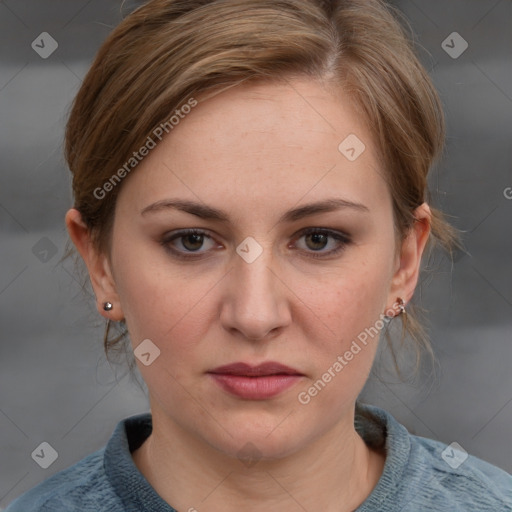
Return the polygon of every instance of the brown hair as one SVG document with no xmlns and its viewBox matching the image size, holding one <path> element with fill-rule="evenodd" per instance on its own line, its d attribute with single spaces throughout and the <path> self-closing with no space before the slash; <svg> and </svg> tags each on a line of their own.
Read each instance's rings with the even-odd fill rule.
<svg viewBox="0 0 512 512">
<path fill-rule="evenodd" d="M 445 132 L 442 106 L 428 74 L 415 55 L 409 39 L 398 19 L 399 14 L 380 0 L 151 0 L 130 14 L 109 36 L 100 49 L 75 99 L 66 129 L 65 154 L 72 175 L 75 204 L 99 249 L 108 252 L 115 204 L 122 183 L 116 184 L 99 200 L 97 192 L 149 138 L 156 127 L 166 123 L 173 111 L 200 95 L 255 80 L 286 80 L 292 77 L 307 77 L 341 85 L 362 111 L 377 144 L 393 200 L 396 232 L 403 238 L 412 224 L 414 209 L 428 199 L 427 174 L 442 152 Z M 449 250 L 457 243 L 456 233 L 437 210 L 432 209 L 432 237 Z M 400 342 L 407 334 L 421 347 L 431 350 L 426 337 L 409 304 Z M 107 328 L 105 349 L 117 343 L 125 333 L 109 341 Z"/>
</svg>

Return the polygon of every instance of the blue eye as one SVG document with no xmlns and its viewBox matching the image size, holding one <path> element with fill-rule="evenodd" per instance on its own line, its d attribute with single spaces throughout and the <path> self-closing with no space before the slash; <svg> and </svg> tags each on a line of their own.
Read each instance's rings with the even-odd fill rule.
<svg viewBox="0 0 512 512">
<path fill-rule="evenodd" d="M 201 258 L 210 249 L 214 247 L 219 247 L 207 233 L 208 232 L 198 229 L 188 229 L 178 231 L 164 237 L 160 244 L 174 256 L 178 258 L 191 260 Z M 305 252 L 307 257 L 320 258 L 330 257 L 342 251 L 351 241 L 350 237 L 343 233 L 322 228 L 307 228 L 299 233 L 295 240 L 305 239 L 305 247 L 299 247 L 298 249 Z M 210 247 L 202 251 L 204 248 L 205 241 L 209 241 Z M 330 245 L 334 247 L 326 251 L 324 249 Z"/>
</svg>

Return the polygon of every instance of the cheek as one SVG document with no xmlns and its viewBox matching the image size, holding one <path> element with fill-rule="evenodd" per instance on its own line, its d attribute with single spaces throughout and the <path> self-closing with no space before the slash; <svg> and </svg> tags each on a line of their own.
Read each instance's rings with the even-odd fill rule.
<svg viewBox="0 0 512 512">
<path fill-rule="evenodd" d="M 222 275 L 218 273 L 198 272 L 191 267 L 178 268 L 167 264 L 162 265 L 156 256 L 133 250 L 124 253 L 130 255 L 119 259 L 117 264 L 116 283 L 133 348 L 146 339 L 150 339 L 160 350 L 159 359 L 155 362 L 155 366 L 164 367 L 176 377 L 184 376 L 192 370 L 202 368 L 196 359 L 200 353 L 197 346 L 205 339 L 211 326 L 213 310 L 212 303 L 216 287 Z M 139 363 L 139 368 L 145 379 L 148 369 Z M 152 378 L 153 371 L 147 376 Z M 147 263 L 140 264 L 141 260 Z"/>
<path fill-rule="evenodd" d="M 191 321 L 201 308 L 201 299 L 207 300 L 204 296 L 206 292 L 214 286 L 215 281 L 207 278 L 201 280 L 188 278 L 184 278 L 180 275 L 165 274 L 151 267 L 138 266 L 136 271 L 132 270 L 131 262 L 127 260 L 120 266 L 125 270 L 124 274 L 127 278 L 120 281 L 118 288 L 123 309 L 135 344 L 139 338 L 153 338 L 162 342 L 166 338 L 172 337 L 185 325 L 194 325 Z"/>
<path fill-rule="evenodd" d="M 352 254 L 335 270 L 323 275 L 309 276 L 297 274 L 294 281 L 294 292 L 309 313 L 310 320 L 302 326 L 311 329 L 308 338 L 323 344 L 329 350 L 342 348 L 361 332 L 375 323 L 384 312 L 391 279 L 391 251 L 388 259 L 384 251 L 365 247 Z"/>
<path fill-rule="evenodd" d="M 349 404 L 358 396 L 366 381 L 372 366 L 382 330 L 386 325 L 383 318 L 391 276 L 390 267 L 382 251 L 367 251 L 365 257 L 362 255 L 347 262 L 345 269 L 317 282 L 311 280 L 302 284 L 299 288 L 302 292 L 309 309 L 308 319 L 301 327 L 308 341 L 304 349 L 304 360 L 311 361 L 311 378 L 299 391 L 298 402 L 303 405 L 307 405 L 310 411 L 318 409 L 319 413 L 336 416 L 342 407 Z"/>
<path fill-rule="evenodd" d="M 205 305 L 207 303 L 204 296 L 210 283 L 193 280 L 185 280 L 174 277 L 164 276 L 153 270 L 141 268 L 135 273 L 129 273 L 130 262 L 125 260 L 126 276 L 133 276 L 122 284 L 122 301 L 133 350 L 144 340 L 149 339 L 158 347 L 158 357 L 146 366 L 142 359 L 135 359 L 140 373 L 152 395 L 163 407 L 184 411 L 192 396 L 201 396 L 196 389 L 197 379 L 204 365 L 204 354 L 199 345 L 208 336 Z M 201 407 L 194 413 L 201 414 Z"/>
</svg>

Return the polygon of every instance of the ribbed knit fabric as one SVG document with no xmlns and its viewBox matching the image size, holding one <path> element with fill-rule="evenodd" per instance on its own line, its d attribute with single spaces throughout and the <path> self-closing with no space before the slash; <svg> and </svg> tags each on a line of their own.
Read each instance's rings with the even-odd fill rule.
<svg viewBox="0 0 512 512">
<path fill-rule="evenodd" d="M 442 458 L 442 453 L 447 447 L 443 443 L 412 435 L 388 413 L 374 406 L 357 404 L 355 427 L 368 445 L 386 448 L 386 460 L 383 473 L 376 487 L 356 512 L 512 512 L 512 475 L 471 455 L 455 469 Z M 12 502 L 5 512 L 177 512 L 157 494 L 134 464 L 131 454 L 152 433 L 151 414 L 143 414 L 123 420 L 119 423 L 107 445 L 69 468 L 54 475 Z"/>
</svg>

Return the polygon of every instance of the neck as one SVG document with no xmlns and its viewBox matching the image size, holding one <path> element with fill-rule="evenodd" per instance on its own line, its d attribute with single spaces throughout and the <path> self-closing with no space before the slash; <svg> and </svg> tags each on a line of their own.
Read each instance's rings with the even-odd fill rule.
<svg viewBox="0 0 512 512">
<path fill-rule="evenodd" d="M 377 483 L 382 473 L 385 457 L 383 453 L 370 450 L 355 430 L 353 414 L 337 424 L 333 428 L 298 451 L 284 458 L 276 459 L 250 459 L 242 461 L 238 458 L 229 457 L 182 428 L 164 414 L 152 409 L 153 415 L 153 432 L 138 450 L 132 454 L 135 464 L 160 496 L 177 510 L 191 511 L 206 509 L 210 512 L 229 512 L 246 508 L 256 512 L 278 509 L 283 512 L 303 510 L 323 510 L 327 512 L 351 512 L 365 500 Z"/>
</svg>

